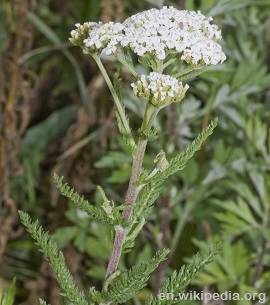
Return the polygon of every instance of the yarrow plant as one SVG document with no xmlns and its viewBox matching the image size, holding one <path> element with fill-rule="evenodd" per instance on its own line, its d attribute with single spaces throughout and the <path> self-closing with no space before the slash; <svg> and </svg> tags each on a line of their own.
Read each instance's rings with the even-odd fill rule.
<svg viewBox="0 0 270 305">
<path fill-rule="evenodd" d="M 165 180 L 178 171 L 184 168 L 187 162 L 200 147 L 205 139 L 210 135 L 217 124 L 217 120 L 212 121 L 185 150 L 172 159 L 167 160 L 165 152 L 161 151 L 154 160 L 155 168 L 148 170 L 142 168 L 147 142 L 155 139 L 159 136 L 153 122 L 161 109 L 172 103 L 178 103 L 184 98 L 189 87 L 185 82 L 203 72 L 207 67 L 221 63 L 227 58 L 218 42 L 221 38 L 221 34 L 216 25 L 212 24 L 212 17 L 207 18 L 199 12 L 182 11 L 166 6 L 161 9 L 151 9 L 129 17 L 122 23 L 87 22 L 83 24 L 76 24 L 76 29 L 72 31 L 70 41 L 76 46 L 80 46 L 85 54 L 91 55 L 96 62 L 106 81 L 115 103 L 115 110 L 119 129 L 133 157 L 130 179 L 124 203 L 117 206 L 107 198 L 102 188 L 98 187 L 104 201 L 101 207 L 94 206 L 78 194 L 56 174 L 54 180 L 61 193 L 67 197 L 80 209 L 86 212 L 91 218 L 111 225 L 114 236 L 112 250 L 102 290 L 98 292 L 93 286 L 87 296 L 77 288 L 65 264 L 64 258 L 48 234 L 24 212 L 20 212 L 21 220 L 38 243 L 54 270 L 68 304 L 97 304 L 123 303 L 131 298 L 146 285 L 151 273 L 155 270 L 160 262 L 166 259 L 169 250 L 158 251 L 152 259 L 135 266 L 125 272 L 118 267 L 121 254 L 130 251 L 134 244 L 135 239 L 146 222 L 154 203 L 160 194 Z M 121 82 L 118 72 L 112 83 L 101 60 L 102 55 L 114 56 L 133 76 L 134 80 L 130 85 L 135 95 L 145 103 L 145 110 L 141 126 L 135 134 L 131 128 L 121 101 Z M 207 253 L 198 254 L 189 265 L 184 266 L 165 281 L 164 285 L 160 288 L 160 292 L 181 293 L 194 276 L 208 264 L 219 251 L 219 246 L 212 246 Z M 147 75 L 139 75 L 135 60 L 148 67 L 152 71 Z M 159 299 L 152 295 L 145 301 L 147 305 L 160 303 Z M 171 304 L 174 300 L 166 300 L 166 304 Z M 47 304 L 42 299 L 39 304 Z"/>
</svg>

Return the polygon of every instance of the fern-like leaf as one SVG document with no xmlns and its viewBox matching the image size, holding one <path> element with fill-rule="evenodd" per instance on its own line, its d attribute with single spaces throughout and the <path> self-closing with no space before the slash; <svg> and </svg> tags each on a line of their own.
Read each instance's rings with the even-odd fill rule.
<svg viewBox="0 0 270 305">
<path fill-rule="evenodd" d="M 154 127 L 150 129 L 151 130 L 146 131 L 140 128 L 138 131 L 139 134 L 142 138 L 147 140 L 148 141 L 152 141 L 158 138 L 158 132 L 156 128 Z"/>
<path fill-rule="evenodd" d="M 128 230 L 127 235 L 123 247 L 123 252 L 128 253 L 133 248 L 135 244 L 135 240 L 138 235 L 143 227 L 152 210 L 154 203 L 159 196 L 162 190 L 162 183 L 150 183 L 145 186 L 138 200 L 134 206 L 134 210 L 129 224 L 127 230 Z"/>
<path fill-rule="evenodd" d="M 152 209 L 152 207 L 156 200 L 159 196 L 163 188 L 162 183 L 162 181 L 155 182 L 151 182 L 144 187 L 138 201 L 135 206 L 133 215 L 135 219 L 132 218 L 132 222 L 136 221 L 137 216 L 138 217 L 147 219 Z"/>
<path fill-rule="evenodd" d="M 152 295 L 147 299 L 144 305 L 168 305 L 179 302 L 177 296 L 179 293 L 183 293 L 184 290 L 189 284 L 194 277 L 205 268 L 205 266 L 213 261 L 214 256 L 220 253 L 221 244 L 217 244 L 210 247 L 209 251 L 205 253 L 198 253 L 193 259 L 190 264 L 185 265 L 181 268 L 179 272 L 174 271 L 171 277 L 166 280 L 164 284 L 160 289 L 158 294 L 162 294 L 167 295 L 167 293 L 174 294 L 175 298 L 162 300 Z"/>
<path fill-rule="evenodd" d="M 188 73 L 180 77 L 179 80 L 183 82 L 184 80 L 185 82 L 198 76 L 203 73 L 209 69 L 209 66 L 205 66 L 196 71 L 194 71 L 190 73 Z"/>
<path fill-rule="evenodd" d="M 122 253 L 127 253 L 131 251 L 135 244 L 135 240 L 138 235 L 142 229 L 146 222 L 144 218 L 140 218 L 133 227 L 130 228 L 128 232 L 122 249 Z"/>
<path fill-rule="evenodd" d="M 104 303 L 104 300 L 100 292 L 95 289 L 95 287 L 91 287 L 89 291 L 89 298 L 91 302 L 91 304 L 97 303 L 101 304 L 99 303 Z"/>
<path fill-rule="evenodd" d="M 56 243 L 52 239 L 47 232 L 44 231 L 42 227 L 38 223 L 38 221 L 32 222 L 31 217 L 26 213 L 22 211 L 19 211 L 21 221 L 33 238 L 34 238 L 41 249 L 42 252 L 46 255 L 48 260 L 56 275 L 56 277 L 63 292 L 62 295 L 69 299 L 69 300 L 75 304 L 88 305 L 88 303 L 83 293 L 79 291 L 75 284 L 72 276 L 66 265 L 64 256 L 62 252 L 58 250 Z"/>
<path fill-rule="evenodd" d="M 151 260 L 142 263 L 136 266 L 134 266 L 129 270 L 119 275 L 112 283 L 108 290 L 102 294 L 104 298 L 107 302 L 115 301 L 121 304 L 132 298 L 136 293 L 146 285 L 151 273 L 156 269 L 160 262 L 164 261 L 169 251 L 168 249 L 164 249 L 164 250 L 157 252 L 155 256 Z"/>
<path fill-rule="evenodd" d="M 68 198 L 79 208 L 85 212 L 93 219 L 106 223 L 110 224 L 114 224 L 114 220 L 108 216 L 104 210 L 100 208 L 94 206 L 90 204 L 88 200 L 84 199 L 84 197 L 79 195 L 78 193 L 74 191 L 74 189 L 70 187 L 67 183 L 63 183 L 63 177 L 61 177 L 56 174 L 55 173 L 53 178 L 55 184 L 58 189 L 59 189 L 60 193 Z"/>
<path fill-rule="evenodd" d="M 177 156 L 170 160 L 169 165 L 164 171 L 158 173 L 154 176 L 152 177 L 150 181 L 153 182 L 163 181 L 167 178 L 172 175 L 176 172 L 183 169 L 186 165 L 188 161 L 194 154 L 197 151 L 201 148 L 202 144 L 208 136 L 210 136 L 213 132 L 213 131 L 217 124 L 217 118 L 212 121 L 211 122 L 209 126 L 201 132 L 191 144 L 181 153 L 177 155 Z"/>
</svg>

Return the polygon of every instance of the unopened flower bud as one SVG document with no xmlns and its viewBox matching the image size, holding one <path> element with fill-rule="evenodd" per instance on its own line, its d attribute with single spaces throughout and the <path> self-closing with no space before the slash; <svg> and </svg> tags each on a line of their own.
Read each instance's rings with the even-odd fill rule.
<svg viewBox="0 0 270 305">
<path fill-rule="evenodd" d="M 166 158 L 165 153 L 162 149 L 159 154 L 158 154 L 154 160 L 155 166 L 157 170 L 162 172 L 163 171 L 169 166 L 169 163 Z"/>
<path fill-rule="evenodd" d="M 84 41 L 88 36 L 89 38 L 89 31 L 95 28 L 100 26 L 100 23 L 92 22 L 85 22 L 84 24 L 80 24 L 80 23 L 75 24 L 76 28 L 76 29 L 71 31 L 71 38 L 69 38 L 70 42 L 76 46 L 80 46 L 83 47 L 84 45 Z"/>
<path fill-rule="evenodd" d="M 149 76 L 141 75 L 136 82 L 131 84 L 134 94 L 150 103 L 156 107 L 161 108 L 171 103 L 176 102 L 180 102 L 184 97 L 186 92 L 189 87 L 188 85 L 183 86 L 182 82 L 179 82 L 176 78 L 166 75 L 155 72 L 151 72 Z"/>
</svg>

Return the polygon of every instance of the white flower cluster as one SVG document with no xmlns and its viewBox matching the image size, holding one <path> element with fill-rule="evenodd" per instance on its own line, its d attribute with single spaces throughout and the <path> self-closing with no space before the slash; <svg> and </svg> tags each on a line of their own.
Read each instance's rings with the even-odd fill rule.
<svg viewBox="0 0 270 305">
<path fill-rule="evenodd" d="M 88 38 L 84 40 L 84 42 L 85 46 L 91 50 L 91 52 L 102 50 L 103 54 L 110 55 L 116 53 L 118 49 L 119 43 L 122 40 L 123 36 L 123 32 L 124 26 L 120 23 L 109 22 L 104 24 L 100 22 L 97 25 L 94 29 L 90 30 Z"/>
<path fill-rule="evenodd" d="M 121 23 L 117 23 L 111 22 L 103 24 L 102 22 L 89 22 L 82 25 L 76 23 L 77 29 L 72 31 L 70 40 L 73 44 L 78 45 L 78 40 L 81 44 L 79 45 L 82 46 L 85 53 L 90 53 L 90 54 L 98 52 L 102 52 L 107 55 L 110 55 L 116 53 L 119 45 L 119 41 L 121 41 L 123 37 L 123 31 L 124 27 Z M 86 31 L 88 35 L 84 35 Z"/>
<path fill-rule="evenodd" d="M 152 72 L 147 76 L 142 74 L 136 82 L 131 84 L 133 88 L 134 94 L 140 98 L 144 99 L 149 102 L 156 107 L 163 107 L 173 102 L 179 102 L 183 99 L 186 92 L 189 87 L 188 85 L 183 86 L 182 82 L 180 82 L 175 78 L 168 75 L 161 74 L 156 72 Z"/>
<path fill-rule="evenodd" d="M 85 52 L 102 52 L 108 55 L 116 53 L 121 48 L 126 48 L 131 50 L 139 56 L 153 56 L 160 60 L 164 60 L 169 53 L 180 53 L 181 59 L 190 64 L 198 64 L 215 65 L 223 62 L 226 57 L 217 41 L 221 39 L 221 34 L 216 25 L 210 23 L 212 18 L 207 18 L 199 12 L 189 11 L 180 11 L 172 7 L 165 6 L 161 9 L 152 9 L 139 13 L 128 18 L 122 23 L 98 23 L 90 22 L 83 25 L 77 24 L 77 29 L 71 32 L 71 42 L 75 44 L 83 47 Z M 88 35 L 84 34 L 88 31 Z"/>
<path fill-rule="evenodd" d="M 151 9 L 132 16 L 124 21 L 125 35 L 121 42 L 121 46 L 127 46 L 140 56 L 152 54 L 162 61 L 169 52 L 176 52 L 181 54 L 181 59 L 192 64 L 198 64 L 215 65 L 224 61 L 226 57 L 220 45 L 215 41 L 221 39 L 221 34 L 216 25 L 209 24 L 212 18 L 207 18 L 199 12 L 189 11 L 180 11 L 172 7 L 164 7 L 161 9 Z"/>
</svg>

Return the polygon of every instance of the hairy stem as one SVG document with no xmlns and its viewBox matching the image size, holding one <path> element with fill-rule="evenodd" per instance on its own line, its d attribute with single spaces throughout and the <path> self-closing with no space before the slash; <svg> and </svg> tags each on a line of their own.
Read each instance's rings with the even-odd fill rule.
<svg viewBox="0 0 270 305">
<path fill-rule="evenodd" d="M 134 184 L 139 178 L 141 172 L 143 159 L 147 142 L 147 141 L 140 138 L 137 145 L 137 150 L 135 154 L 133 159 L 133 163 L 130 180 L 125 201 L 125 203 L 131 207 L 123 211 L 122 217 L 128 221 L 132 214 L 133 206 L 135 202 L 138 195 L 138 188 Z M 123 245 L 126 237 L 126 230 L 121 227 L 115 227 L 115 238 L 111 256 L 108 266 L 106 274 L 106 278 L 111 274 L 116 271 L 120 258 L 122 250 Z"/>
<path fill-rule="evenodd" d="M 129 221 L 132 214 L 133 207 L 137 198 L 140 188 L 135 185 L 135 183 L 139 178 L 141 173 L 144 156 L 148 140 L 140 137 L 138 141 L 136 151 L 133 157 L 133 162 L 130 179 L 126 196 L 125 200 L 125 204 L 131 207 L 123 211 L 122 215 L 123 219 Z M 114 272 L 115 272 L 118 266 L 123 246 L 127 233 L 125 229 L 119 226 L 115 227 L 115 236 L 114 243 L 110 260 L 108 266 L 106 274 L 106 279 Z M 159 109 L 154 107 L 149 103 L 146 108 L 142 125 L 142 129 L 146 132 L 150 130 L 154 119 L 158 113 Z"/>
</svg>

